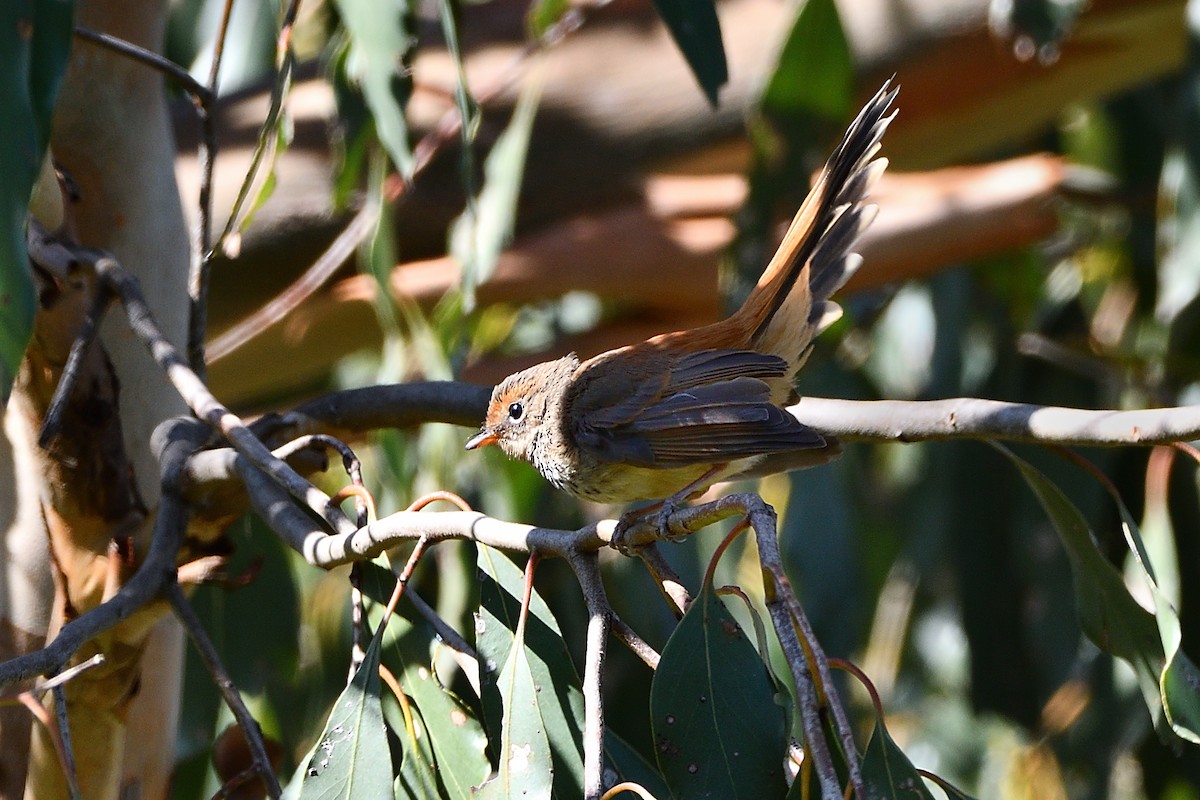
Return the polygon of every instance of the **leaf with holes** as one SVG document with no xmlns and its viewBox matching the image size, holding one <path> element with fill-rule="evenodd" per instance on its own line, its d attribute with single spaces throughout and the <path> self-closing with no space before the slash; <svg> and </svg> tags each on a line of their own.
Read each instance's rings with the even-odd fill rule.
<svg viewBox="0 0 1200 800">
<path fill-rule="evenodd" d="M 393 790 L 392 764 L 380 697 L 379 659 L 381 635 L 376 635 L 368 646 L 363 662 L 334 705 L 322 734 L 306 759 L 305 775 L 300 791 L 300 800 L 330 800 L 334 798 L 391 797 Z"/>
<path fill-rule="evenodd" d="M 787 790 L 782 767 L 786 746 L 786 723 L 783 708 L 775 702 L 775 689 L 760 655 L 712 587 L 707 581 L 664 647 L 651 687 L 651 710 L 656 756 L 664 777 L 676 797 L 726 799 L 783 797 Z"/>
<path fill-rule="evenodd" d="M 476 620 L 476 646 L 479 653 L 480 679 L 485 728 L 492 743 L 502 742 L 504 734 L 504 720 L 509 711 L 502 692 L 524 691 L 524 671 L 528 671 L 537 690 L 535 697 L 552 751 L 555 797 L 578 797 L 583 795 L 583 762 L 582 745 L 584 706 L 579 678 L 555 618 L 542 597 L 535 591 L 532 596 L 524 637 L 522 663 L 513 662 L 513 652 L 523 590 L 523 572 L 500 551 L 479 544 L 477 563 L 481 576 L 480 604 Z M 503 669 L 512 669 L 513 675 L 505 676 Z"/>
</svg>

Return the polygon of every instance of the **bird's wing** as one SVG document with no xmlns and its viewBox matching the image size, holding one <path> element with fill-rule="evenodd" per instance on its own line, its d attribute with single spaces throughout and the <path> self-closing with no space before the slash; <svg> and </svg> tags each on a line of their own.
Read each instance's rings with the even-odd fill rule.
<svg viewBox="0 0 1200 800">
<path fill-rule="evenodd" d="M 639 382 L 639 390 L 604 407 L 585 410 L 573 418 L 576 444 L 601 461 L 667 468 L 703 463 L 721 463 L 757 455 L 823 446 L 824 439 L 772 402 L 770 386 L 762 379 L 785 375 L 788 364 L 782 359 L 749 351 L 712 350 L 680 355 L 653 372 L 659 379 Z"/>
</svg>

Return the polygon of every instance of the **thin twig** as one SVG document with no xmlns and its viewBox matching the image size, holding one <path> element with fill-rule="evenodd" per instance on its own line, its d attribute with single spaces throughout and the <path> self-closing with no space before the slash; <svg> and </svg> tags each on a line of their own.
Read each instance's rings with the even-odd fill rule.
<svg viewBox="0 0 1200 800">
<path fill-rule="evenodd" d="M 212 245 L 212 194 L 217 146 L 212 109 L 207 106 L 198 106 L 198 112 L 205 132 L 199 154 L 201 177 L 198 200 L 199 224 L 197 252 L 193 254 L 188 280 L 189 313 L 187 351 L 190 367 L 203 379 L 206 374 L 205 342 L 207 329 L 207 299 L 213 258 Z M 217 32 L 207 86 L 211 97 L 215 99 L 219 93 L 219 77 L 234 0 L 225 0 L 221 18 Z"/>
<path fill-rule="evenodd" d="M 365 203 L 351 218 L 337 236 L 303 274 L 267 303 L 218 336 L 207 347 L 207 359 L 212 363 L 228 355 L 261 332 L 284 319 L 327 282 L 354 253 L 358 247 L 373 231 L 378 220 L 379 208 L 377 204 Z"/>
<path fill-rule="evenodd" d="M 177 617 L 186 630 L 214 682 L 242 731 L 255 766 L 271 798 L 281 797 L 282 790 L 273 771 L 259 725 L 246 707 L 236 686 L 221 662 L 219 655 L 195 611 L 187 600 L 178 584 L 173 582 L 167 589 L 167 597 Z"/>
<path fill-rule="evenodd" d="M 32 688 L 18 693 L 14 696 L 0 696 L 0 706 L 18 702 L 21 694 L 27 694 L 33 696 L 61 686 L 77 676 L 105 663 L 105 658 L 103 654 L 97 653 L 86 660 L 62 671 Z"/>
<path fill-rule="evenodd" d="M 832 725 L 841 742 L 850 785 L 861 798 L 866 796 L 858 753 L 847 715 L 834 686 L 828 664 L 784 571 L 776 533 L 774 511 L 755 495 L 745 495 L 751 506 L 749 513 L 759 551 L 759 560 L 763 567 L 764 592 L 777 635 L 788 659 L 798 689 L 820 702 L 821 694 L 833 716 Z M 820 716 L 812 720 L 816 730 L 809 732 L 809 714 L 805 713 L 805 744 L 824 789 L 831 775 L 836 785 L 836 775 L 820 725 Z M 793 663 L 799 647 L 809 666 L 806 670 L 799 662 Z M 797 627 L 802 637 L 795 637 Z"/>
<path fill-rule="evenodd" d="M 179 493 L 178 488 L 187 458 L 199 448 L 207 437 L 207 429 L 196 420 L 172 419 L 161 424 L 150 441 L 156 448 L 162 472 L 163 489 L 150 546 L 142 563 L 130 579 L 109 599 L 65 624 L 53 640 L 40 649 L 0 662 L 0 686 L 6 686 L 40 675 L 52 675 L 60 672 L 83 644 L 129 617 L 161 595 L 167 586 L 173 584 L 176 576 L 176 559 L 186 525 L 187 508 Z"/>
<path fill-rule="evenodd" d="M 432 627 L 445 644 L 455 651 L 464 655 L 477 662 L 479 657 L 476 651 L 457 631 L 438 615 L 435 609 L 431 606 L 413 589 L 409 588 L 406 593 L 407 598 L 417 611 Z"/>
<path fill-rule="evenodd" d="M 96 31 L 80 26 L 75 26 L 74 33 L 77 37 L 98 45 L 142 63 L 174 80 L 190 95 L 196 98 L 205 106 L 209 106 L 215 99 L 215 95 L 206 87 L 190 75 L 185 68 L 150 50 L 106 33 Z"/>
<path fill-rule="evenodd" d="M 611 620 L 612 634 L 623 643 L 651 669 L 657 669 L 661 656 L 626 623 L 614 614 Z"/>
<path fill-rule="evenodd" d="M 228 219 L 217 241 L 216 249 L 221 249 L 242 223 L 242 211 L 268 152 L 274 153 L 274 148 L 270 146 L 272 132 L 278 122 L 287 92 L 290 87 L 294 66 L 294 59 L 291 46 L 291 37 L 299 6 L 299 0 L 291 0 L 285 13 L 276 42 L 276 79 L 272 89 L 269 108 L 260 130 L 258 139 L 252 159 L 236 197 Z"/>
<path fill-rule="evenodd" d="M 69 716 L 65 692 L 62 685 L 57 685 L 52 690 L 56 713 L 57 727 L 55 734 L 60 744 L 66 783 L 71 800 L 82 800 L 82 794 L 78 779 L 78 773 L 71 738 Z"/>
<path fill-rule="evenodd" d="M 38 440 L 39 447 L 47 449 L 60 432 L 64 414 L 79 376 L 84 356 L 93 342 L 100 322 L 112 296 L 100 285 L 81 324 L 80 329 L 73 342 L 50 403 L 44 416 Z"/>
<path fill-rule="evenodd" d="M 677 618 L 682 618 L 691 602 L 691 598 L 685 585 L 663 556 L 655 542 L 639 549 L 637 553 L 663 596 L 669 601 Z"/>
<path fill-rule="evenodd" d="M 586 642 L 583 688 L 584 698 L 584 727 L 583 740 L 584 762 L 584 795 L 587 800 L 598 800 L 603 790 L 603 750 L 604 728 L 603 701 L 603 680 L 608 634 L 613 614 L 604 590 L 597 553 L 576 553 L 568 559 L 583 591 L 589 614 Z"/>
<path fill-rule="evenodd" d="M 114 258 L 105 254 L 93 255 L 96 272 L 120 299 L 127 313 L 131 330 L 143 341 L 166 376 L 195 415 L 229 440 L 236 449 L 292 495 L 306 504 L 336 531 L 352 532 L 357 528 L 339 509 L 332 505 L 330 498 L 299 475 L 287 464 L 274 456 L 241 420 L 215 398 L 201 379 L 187 365 L 176 348 L 162 334 L 142 293 L 137 279 L 122 268 Z"/>
</svg>

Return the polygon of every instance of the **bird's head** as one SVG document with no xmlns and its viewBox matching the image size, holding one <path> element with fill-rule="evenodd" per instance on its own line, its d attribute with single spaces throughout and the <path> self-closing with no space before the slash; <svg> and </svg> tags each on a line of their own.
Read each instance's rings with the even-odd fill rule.
<svg viewBox="0 0 1200 800">
<path fill-rule="evenodd" d="M 578 357 L 572 354 L 563 358 L 539 364 L 505 378 L 493 391 L 482 429 L 465 444 L 468 450 L 495 444 L 511 458 L 531 460 L 531 449 L 537 432 L 542 425 L 560 420 L 563 400 L 572 376 L 579 365 Z"/>
</svg>

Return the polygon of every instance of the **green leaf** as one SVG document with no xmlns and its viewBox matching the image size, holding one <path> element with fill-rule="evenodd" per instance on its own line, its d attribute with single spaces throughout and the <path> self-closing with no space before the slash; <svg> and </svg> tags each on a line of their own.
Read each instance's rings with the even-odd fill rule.
<svg viewBox="0 0 1200 800">
<path fill-rule="evenodd" d="M 451 226 L 450 250 L 462 267 L 463 310 L 469 312 L 474 308 L 476 288 L 490 278 L 503 248 L 512 238 L 529 141 L 541 91 L 541 82 L 535 79 L 528 82 L 522 93 L 509 125 L 497 140 L 488 155 L 484 165 L 484 185 L 474 204 L 470 204 Z"/>
<path fill-rule="evenodd" d="M 831 0 L 807 0 L 801 8 L 782 48 L 776 65 L 760 99 L 760 110 L 773 117 L 792 116 L 806 114 L 829 120 L 842 120 L 853 111 L 854 67 L 852 56 L 835 3 Z"/>
<path fill-rule="evenodd" d="M 427 727 L 420 711 L 410 700 L 407 718 L 394 693 L 390 692 L 383 697 L 383 706 L 385 721 L 394 733 L 393 746 L 398 739 L 401 755 L 398 773 L 395 780 L 395 800 L 424 800 L 443 797 L 435 765 L 435 755 L 432 749 Z"/>
<path fill-rule="evenodd" d="M 477 563 L 481 573 L 480 604 L 476 624 L 476 645 L 480 658 L 480 679 L 485 728 L 491 743 L 503 741 L 503 714 L 507 713 L 501 690 L 503 686 L 502 666 L 511 666 L 511 682 L 520 679 L 517 669 L 528 669 L 537 691 L 536 701 L 552 751 L 555 797 L 566 798 L 583 796 L 583 765 L 582 742 L 584 704 L 579 678 L 557 623 L 545 602 L 537 592 L 533 592 L 524 638 L 524 654 L 520 665 L 513 662 L 512 650 L 520 612 L 520 598 L 523 592 L 523 572 L 500 551 L 479 545 Z"/>
<path fill-rule="evenodd" d="M 1083 631 L 1098 647 L 1130 663 L 1136 673 L 1146 703 L 1156 721 L 1160 719 L 1162 704 L 1159 687 L 1159 677 L 1165 663 L 1164 653 L 1153 616 L 1130 595 L 1118 571 L 1106 560 L 1093 543 L 1093 536 L 1083 515 L 1059 489 L 1037 469 L 1002 446 L 991 443 L 1014 463 L 1039 500 L 1062 540 L 1071 565 L 1076 608 Z"/>
<path fill-rule="evenodd" d="M 25 243 L 26 218 L 32 188 L 37 177 L 49 139 L 52 109 L 70 53 L 74 4 L 63 0 L 8 0 L 0 11 L 0 107 L 4 115 L 0 131 L 0 240 L 0 407 L 5 403 L 31 332 L 35 310 L 35 296 Z"/>
<path fill-rule="evenodd" d="M 401 686 L 419 710 L 426 734 L 425 740 L 432 748 L 431 763 L 436 763 L 437 775 L 451 800 L 469 800 L 473 787 L 481 785 L 492 771 L 485 752 L 486 738 L 480 723 L 460 700 L 439 683 L 433 669 L 432 652 L 437 638 L 431 627 L 422 622 L 412 622 L 406 631 L 395 640 L 386 652 L 397 657 L 403 665 L 397 676 Z"/>
<path fill-rule="evenodd" d="M 635 749 L 627 742 L 610 729 L 606 728 L 605 735 L 605 752 L 622 781 L 632 781 L 645 789 L 654 797 L 663 800 L 670 797 L 670 790 L 660 772 Z"/>
<path fill-rule="evenodd" d="M 460 131 L 462 150 L 460 157 L 460 169 L 465 193 L 470 204 L 475 193 L 475 166 L 472 146 L 477 134 L 481 119 L 480 108 L 470 93 L 464 67 L 464 61 L 458 41 L 458 27 L 455 12 L 454 0 L 439 0 L 439 17 L 447 48 L 456 66 L 455 101 L 462 121 Z"/>
<path fill-rule="evenodd" d="M 871 738 L 864 753 L 861 767 L 868 797 L 872 800 L 918 798 L 922 800 L 934 800 L 932 795 L 914 766 L 892 738 L 881 720 L 877 719 Z"/>
<path fill-rule="evenodd" d="M 405 111 L 411 92 L 411 81 L 407 67 L 416 40 L 411 5 L 404 0 L 334 0 L 350 38 L 350 51 L 345 62 L 346 76 L 358 84 L 373 118 L 377 135 L 396 168 L 407 178 L 412 176 L 413 160 Z"/>
<path fill-rule="evenodd" d="M 1194 744 L 1200 744 L 1200 671 L 1181 649 L 1182 633 L 1179 617 L 1171 601 L 1160 587 L 1139 527 L 1128 508 L 1118 494 L 1110 492 L 1118 508 L 1126 541 L 1133 556 L 1133 560 L 1151 592 L 1155 608 L 1154 614 L 1165 659 L 1159 678 L 1160 693 L 1165 717 L 1175 734 Z M 1153 515 L 1169 528 L 1169 516 L 1161 498 L 1157 500 L 1147 497 L 1146 517 Z M 1171 534 L 1169 529 L 1160 531 L 1165 537 Z"/>
<path fill-rule="evenodd" d="M 553 795 L 553 770 L 549 768 L 552 760 L 546 728 L 540 712 L 539 693 L 522 636 L 518 635 L 497 681 L 504 707 L 498 774 L 478 791 L 478 797 L 488 800 L 495 798 L 520 798 L 524 800 L 549 800 Z"/>
<path fill-rule="evenodd" d="M 713 0 L 654 0 L 654 4 L 687 61 L 710 103 L 715 107 L 718 102 L 718 91 L 728 80 L 728 71 L 718 18 Z"/>
<path fill-rule="evenodd" d="M 537 0 L 531 5 L 527 18 L 527 25 L 530 38 L 539 41 L 551 27 L 558 23 L 571 6 L 569 0 Z"/>
<path fill-rule="evenodd" d="M 300 797 L 324 800 L 335 798 L 391 797 L 393 792 L 392 764 L 380 697 L 379 658 L 382 632 L 373 638 L 368 647 L 363 662 L 334 705 L 322 734 L 306 759 L 305 777 L 301 786 Z"/>
<path fill-rule="evenodd" d="M 761 656 L 707 581 L 665 646 L 651 689 L 651 711 L 656 753 L 661 770 L 675 796 L 689 798 L 762 798 L 783 797 L 787 790 L 782 767 L 786 746 L 786 724 L 783 710 L 775 701 L 775 690 Z"/>
</svg>

